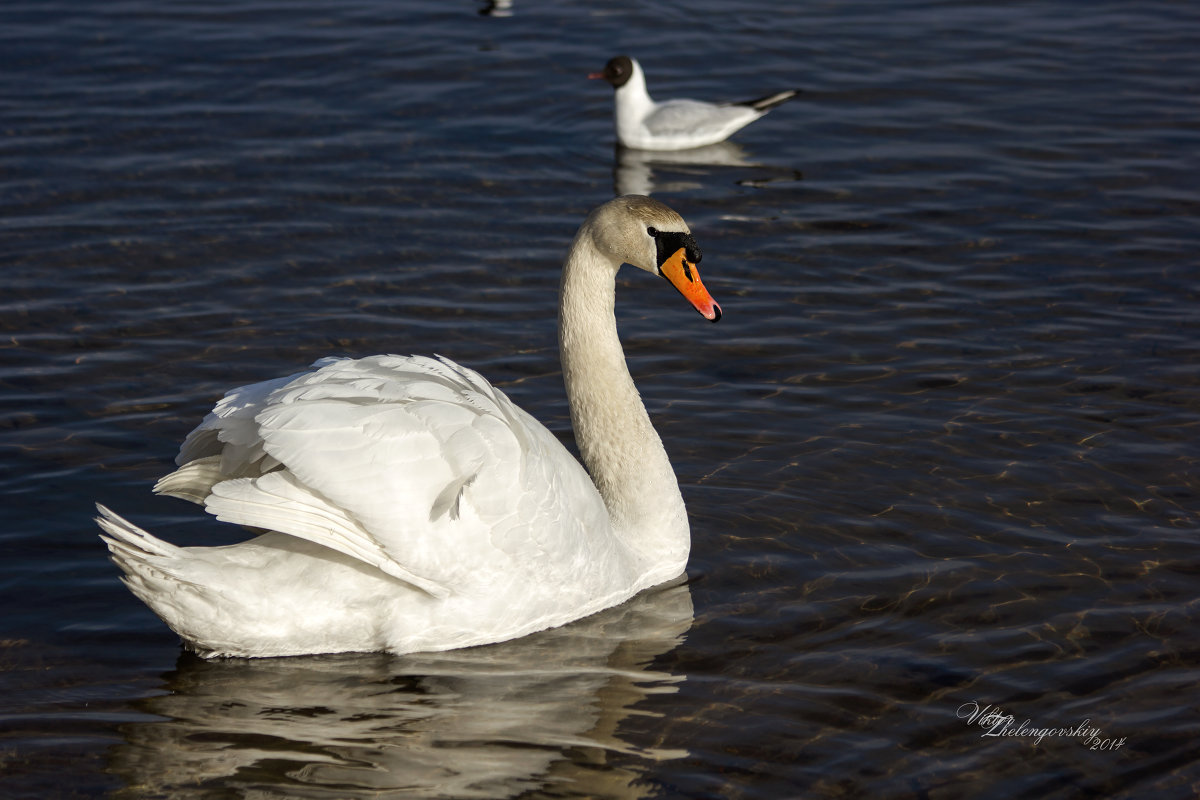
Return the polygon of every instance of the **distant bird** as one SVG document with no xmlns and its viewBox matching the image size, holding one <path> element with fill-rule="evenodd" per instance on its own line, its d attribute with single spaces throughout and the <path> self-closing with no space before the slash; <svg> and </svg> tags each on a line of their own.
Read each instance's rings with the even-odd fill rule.
<svg viewBox="0 0 1200 800">
<path fill-rule="evenodd" d="M 799 94 L 799 90 L 787 90 L 754 100 L 735 103 L 716 104 L 687 99 L 673 99 L 658 103 L 649 96 L 643 71 L 636 59 L 623 55 L 610 59 L 603 71 L 589 74 L 588 78 L 605 80 L 615 88 L 615 119 L 618 142 L 627 147 L 648 150 L 677 150 L 704 146 L 723 141 L 735 132 L 763 116 L 770 110 Z"/>
</svg>

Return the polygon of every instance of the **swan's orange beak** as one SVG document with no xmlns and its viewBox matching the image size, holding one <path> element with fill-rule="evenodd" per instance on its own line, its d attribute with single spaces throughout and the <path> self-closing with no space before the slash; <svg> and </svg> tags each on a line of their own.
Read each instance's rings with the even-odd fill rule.
<svg viewBox="0 0 1200 800">
<path fill-rule="evenodd" d="M 707 319 L 713 322 L 718 322 L 722 314 L 720 307 L 706 289 L 700 279 L 696 265 L 686 260 L 686 248 L 680 248 L 660 265 L 660 273 Z"/>
</svg>

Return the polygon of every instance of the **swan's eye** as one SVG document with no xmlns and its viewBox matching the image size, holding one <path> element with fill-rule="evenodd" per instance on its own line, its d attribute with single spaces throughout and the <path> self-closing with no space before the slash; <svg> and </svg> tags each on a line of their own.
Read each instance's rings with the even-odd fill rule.
<svg viewBox="0 0 1200 800">
<path fill-rule="evenodd" d="M 647 228 L 647 232 L 650 236 L 655 237 L 658 233 L 657 229 L 652 226 Z"/>
</svg>

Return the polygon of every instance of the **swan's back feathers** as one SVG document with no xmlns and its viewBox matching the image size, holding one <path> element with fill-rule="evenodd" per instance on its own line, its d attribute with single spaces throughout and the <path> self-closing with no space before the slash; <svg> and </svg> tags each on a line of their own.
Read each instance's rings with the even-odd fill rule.
<svg viewBox="0 0 1200 800">
<path fill-rule="evenodd" d="M 158 491 L 202 501 L 221 520 L 289 534 L 334 549 L 440 598 L 472 586 L 491 575 L 578 569 L 608 542 L 583 532 L 607 526 L 603 502 L 582 468 L 549 432 L 475 372 L 448 360 L 422 357 L 376 356 L 362 359 L 322 359 L 311 372 L 232 390 L 186 440 L 180 454 L 181 468 L 159 482 Z M 513 562 L 511 571 L 488 569 L 499 559 Z"/>
</svg>

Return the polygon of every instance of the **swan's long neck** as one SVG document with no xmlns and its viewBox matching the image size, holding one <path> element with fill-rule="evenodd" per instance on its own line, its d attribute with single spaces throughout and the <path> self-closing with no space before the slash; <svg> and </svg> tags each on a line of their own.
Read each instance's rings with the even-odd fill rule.
<svg viewBox="0 0 1200 800">
<path fill-rule="evenodd" d="M 598 251 L 584 226 L 574 243 L 563 270 L 559 303 L 559 334 L 561 359 L 576 442 L 590 474 L 607 507 L 614 533 L 646 567 L 656 570 L 655 580 L 665 580 L 681 572 L 686 562 L 690 541 L 687 517 L 673 469 L 630 376 L 616 328 L 614 310 L 616 273 L 621 265 Z"/>
</svg>

